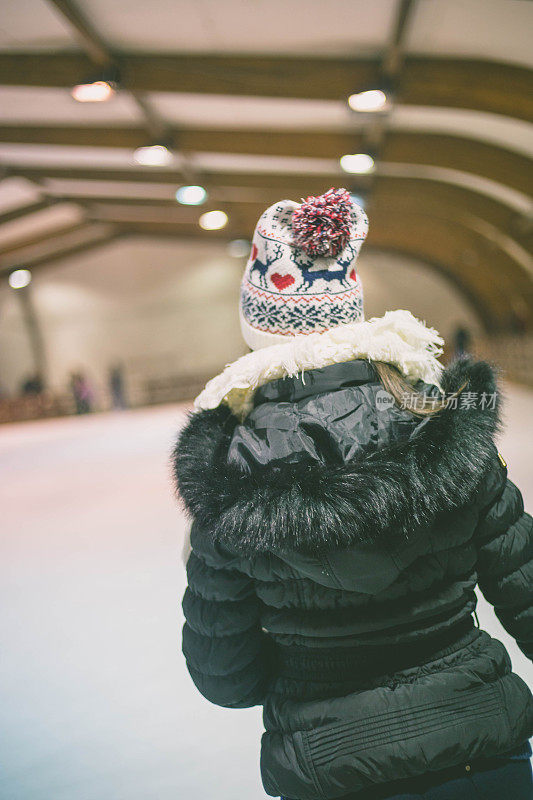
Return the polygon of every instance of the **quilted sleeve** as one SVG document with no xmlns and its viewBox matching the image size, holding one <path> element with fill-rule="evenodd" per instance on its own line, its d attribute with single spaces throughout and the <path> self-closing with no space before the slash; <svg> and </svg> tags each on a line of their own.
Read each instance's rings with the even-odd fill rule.
<svg viewBox="0 0 533 800">
<path fill-rule="evenodd" d="M 190 675 L 199 691 L 212 703 L 229 708 L 242 708 L 262 704 L 268 672 L 265 644 L 259 618 L 259 604 L 251 578 L 238 570 L 231 560 L 222 558 L 215 546 L 198 546 L 199 538 L 198 533 L 192 538 L 192 551 L 187 563 L 188 586 L 183 599 L 183 609 L 186 621 L 183 630 L 182 648 Z"/>
<path fill-rule="evenodd" d="M 478 558 L 478 576 L 479 586 L 484 596 L 494 607 L 496 614 L 504 627 L 515 639 L 518 645 L 528 658 L 533 659 L 533 519 L 525 510 L 520 490 L 507 477 L 507 471 L 503 460 L 489 476 L 487 482 L 491 490 L 492 498 L 485 507 L 476 530 Z"/>
</svg>

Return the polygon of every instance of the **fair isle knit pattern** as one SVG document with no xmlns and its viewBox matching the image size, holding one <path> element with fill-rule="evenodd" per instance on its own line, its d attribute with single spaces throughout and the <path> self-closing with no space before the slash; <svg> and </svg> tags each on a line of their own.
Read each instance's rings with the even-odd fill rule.
<svg viewBox="0 0 533 800">
<path fill-rule="evenodd" d="M 300 205 L 289 200 L 280 201 L 266 210 L 260 218 L 255 230 L 251 252 L 242 281 L 240 312 L 243 335 L 252 350 L 286 341 L 288 337 L 323 332 L 337 326 L 363 320 L 363 295 L 361 282 L 355 268 L 357 257 L 368 230 L 368 221 L 362 209 L 352 201 L 346 190 L 331 190 L 318 198 L 309 198 Z"/>
</svg>

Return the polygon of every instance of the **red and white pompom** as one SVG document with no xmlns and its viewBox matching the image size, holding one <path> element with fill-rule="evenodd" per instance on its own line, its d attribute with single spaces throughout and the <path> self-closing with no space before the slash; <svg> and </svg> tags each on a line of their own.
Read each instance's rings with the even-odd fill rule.
<svg viewBox="0 0 533 800">
<path fill-rule="evenodd" d="M 310 196 L 293 212 L 292 221 L 292 227 L 295 245 L 300 247 L 313 256 L 335 256 L 344 249 L 349 240 L 353 206 L 349 192 L 342 188 L 336 189 L 332 188 L 319 197 Z"/>
</svg>

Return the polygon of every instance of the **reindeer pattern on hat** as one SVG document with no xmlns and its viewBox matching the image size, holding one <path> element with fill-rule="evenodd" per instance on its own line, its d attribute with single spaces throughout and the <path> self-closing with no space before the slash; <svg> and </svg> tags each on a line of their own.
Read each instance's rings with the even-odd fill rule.
<svg viewBox="0 0 533 800">
<path fill-rule="evenodd" d="M 275 204 L 264 212 L 257 225 L 241 289 L 241 316 L 247 324 L 258 330 L 282 336 L 303 334 L 326 330 L 330 327 L 363 319 L 362 285 L 355 269 L 356 259 L 367 232 L 368 222 L 362 209 L 354 204 L 345 190 L 331 190 L 320 198 L 309 198 L 300 205 L 288 200 Z M 306 249 L 306 227 L 309 216 L 312 242 L 312 247 Z M 296 211 L 298 216 L 298 231 L 292 226 Z M 328 237 L 336 238 L 332 245 Z"/>
</svg>

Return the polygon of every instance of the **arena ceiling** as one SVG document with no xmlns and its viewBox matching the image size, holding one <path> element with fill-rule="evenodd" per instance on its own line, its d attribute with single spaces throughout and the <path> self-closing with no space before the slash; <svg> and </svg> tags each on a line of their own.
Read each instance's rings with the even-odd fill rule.
<svg viewBox="0 0 533 800">
<path fill-rule="evenodd" d="M 0 39 L 0 270 L 5 273 L 20 266 L 40 268 L 125 236 L 149 235 L 219 239 L 249 238 L 258 215 L 270 202 L 324 191 L 332 185 L 344 185 L 364 197 L 371 221 L 368 245 L 422 259 L 455 284 L 473 304 L 488 331 L 533 324 L 533 218 L 531 196 L 533 137 L 532 27 L 533 5 L 525 0 L 295 0 L 193 0 L 113 0 L 20 0 L 4 5 Z M 71 87 L 102 71 L 118 76 L 120 90 L 106 103 L 76 103 L 70 95 Z M 378 114 L 351 112 L 346 102 L 350 93 L 383 85 L 392 99 L 386 111 Z M 135 148 L 158 141 L 172 145 L 172 161 L 164 167 L 138 166 L 131 157 Z M 371 151 L 377 165 L 371 175 L 348 175 L 339 168 L 340 155 Z M 209 202 L 200 209 L 177 205 L 174 191 L 182 183 L 198 183 L 208 188 Z M 201 231 L 198 215 L 215 207 L 225 210 L 230 221 L 221 231 Z"/>
</svg>

